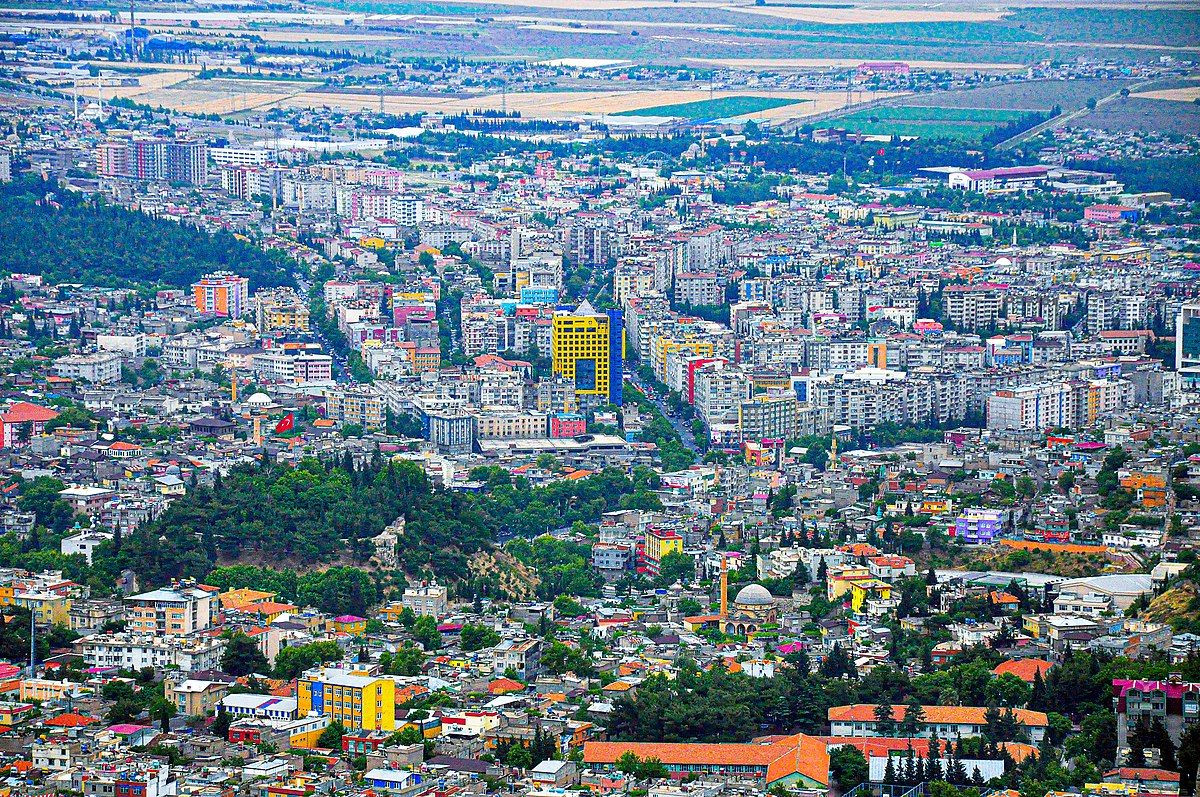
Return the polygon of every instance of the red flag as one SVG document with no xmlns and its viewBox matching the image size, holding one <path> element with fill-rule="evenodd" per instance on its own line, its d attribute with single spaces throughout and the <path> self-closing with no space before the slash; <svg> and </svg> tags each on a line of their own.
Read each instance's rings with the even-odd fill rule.
<svg viewBox="0 0 1200 797">
<path fill-rule="evenodd" d="M 295 422 L 294 413 L 290 412 L 278 422 L 275 427 L 275 433 L 279 434 L 293 430 L 295 426 Z"/>
</svg>

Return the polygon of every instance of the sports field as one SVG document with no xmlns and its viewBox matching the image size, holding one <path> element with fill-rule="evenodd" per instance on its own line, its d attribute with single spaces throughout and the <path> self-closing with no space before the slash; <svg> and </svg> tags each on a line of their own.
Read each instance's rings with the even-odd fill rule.
<svg viewBox="0 0 1200 797">
<path fill-rule="evenodd" d="M 623 116 L 671 117 L 702 121 L 708 121 L 746 116 L 806 101 L 794 98 L 778 98 L 755 96 L 729 96 L 714 99 L 667 105 L 654 106 L 619 112 Z"/>
</svg>

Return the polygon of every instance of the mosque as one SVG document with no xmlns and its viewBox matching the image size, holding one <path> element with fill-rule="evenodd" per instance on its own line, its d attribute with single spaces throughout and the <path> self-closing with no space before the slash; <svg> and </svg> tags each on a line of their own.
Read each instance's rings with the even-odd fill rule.
<svg viewBox="0 0 1200 797">
<path fill-rule="evenodd" d="M 730 608 L 728 597 L 728 580 L 727 561 L 722 557 L 720 581 L 720 613 L 713 615 L 703 615 L 683 618 L 684 625 L 690 630 L 717 629 L 729 635 L 748 636 L 757 633 L 765 626 L 777 622 L 778 612 L 773 596 L 764 586 L 754 583 L 746 585 L 735 595 Z"/>
</svg>

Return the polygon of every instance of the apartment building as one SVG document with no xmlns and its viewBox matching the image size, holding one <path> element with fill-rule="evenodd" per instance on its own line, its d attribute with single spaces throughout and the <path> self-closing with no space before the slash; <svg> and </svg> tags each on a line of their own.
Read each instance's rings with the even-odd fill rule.
<svg viewBox="0 0 1200 797">
<path fill-rule="evenodd" d="M 227 271 L 207 274 L 199 282 L 192 284 L 193 303 L 197 313 L 233 318 L 239 318 L 249 312 L 249 279 Z"/>
<path fill-rule="evenodd" d="M 175 668 L 183 672 L 218 669 L 226 646 L 223 639 L 202 636 L 182 640 L 178 635 L 125 633 L 89 635 L 80 642 L 80 651 L 89 666 L 131 670 L 138 670 L 148 666 L 158 669 Z"/>
<path fill-rule="evenodd" d="M 265 352 L 252 356 L 252 368 L 257 379 L 266 382 L 276 382 L 294 384 L 322 381 L 333 381 L 332 356 L 319 354 L 294 354 L 283 352 Z"/>
<path fill-rule="evenodd" d="M 326 395 L 326 417 L 344 424 L 359 424 L 365 429 L 382 429 L 385 423 L 384 403 L 382 397 L 371 387 L 341 387 L 329 391 Z"/>
<path fill-rule="evenodd" d="M 301 717 L 311 712 L 329 717 L 331 721 L 339 721 L 348 728 L 390 732 L 395 730 L 395 682 L 387 678 L 356 674 L 350 671 L 332 668 L 318 668 L 304 673 L 297 680 L 297 697 L 298 713 Z"/>
<path fill-rule="evenodd" d="M 445 617 L 449 613 L 448 592 L 446 587 L 435 582 L 422 582 L 418 585 L 406 587 L 402 597 L 402 607 L 409 609 L 419 616 L 431 616 L 435 618 Z"/>
<path fill-rule="evenodd" d="M 540 659 L 542 651 L 542 641 L 536 637 L 531 639 L 515 640 L 511 639 L 505 640 L 495 647 L 492 654 L 493 670 L 496 674 L 503 674 L 511 668 L 521 680 L 528 681 L 535 679 L 540 673 Z"/>
<path fill-rule="evenodd" d="M 310 328 L 310 313 L 307 301 L 290 288 L 279 288 L 268 291 L 259 291 L 255 296 L 256 325 L 260 333 L 287 332 L 308 332 Z"/>
<path fill-rule="evenodd" d="M 218 590 L 214 587 L 198 585 L 193 581 L 174 582 L 169 586 L 125 598 L 127 629 L 132 633 L 174 636 L 183 636 L 212 627 L 217 624 L 219 611 Z"/>
<path fill-rule="evenodd" d="M 741 369 L 730 366 L 723 361 L 717 360 L 697 368 L 693 373 L 693 401 L 697 414 L 707 426 L 736 418 L 739 414 L 742 403 L 750 398 L 752 389 L 750 381 Z"/>
<path fill-rule="evenodd" d="M 738 409 L 738 423 L 743 440 L 787 440 L 796 437 L 799 402 L 795 395 L 776 395 L 762 394 L 741 402 Z"/>
<path fill-rule="evenodd" d="M 942 292 L 943 310 L 944 318 L 960 330 L 993 329 L 1001 315 L 1006 286 L 989 283 L 981 283 L 973 285 L 948 285 Z"/>
<path fill-rule="evenodd" d="M 1117 716 L 1117 748 L 1127 748 L 1130 735 L 1141 722 L 1162 721 L 1174 743 L 1178 744 L 1185 728 L 1200 719 L 1200 683 L 1184 682 L 1179 674 L 1172 674 L 1165 680 L 1141 680 L 1113 679 L 1113 708 Z"/>
<path fill-rule="evenodd" d="M 58 358 L 54 363 L 56 375 L 64 378 L 84 381 L 93 384 L 106 384 L 120 381 L 123 356 L 113 352 L 102 351 L 97 353 L 78 355 L 70 355 Z"/>
<path fill-rule="evenodd" d="M 486 411 L 476 414 L 476 431 L 477 439 L 513 439 L 547 437 L 548 417 L 543 413 L 529 412 Z"/>
<path fill-rule="evenodd" d="M 1077 392 L 1070 382 L 1048 382 L 995 391 L 987 400 L 987 422 L 989 430 L 1032 431 L 1042 431 L 1055 427 L 1072 428 L 1078 424 L 1079 412 L 1077 401 Z"/>
</svg>

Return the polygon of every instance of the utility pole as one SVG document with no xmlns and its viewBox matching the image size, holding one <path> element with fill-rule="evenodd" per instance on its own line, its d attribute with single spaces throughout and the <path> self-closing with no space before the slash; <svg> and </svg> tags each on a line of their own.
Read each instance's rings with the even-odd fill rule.
<svg viewBox="0 0 1200 797">
<path fill-rule="evenodd" d="M 137 52 L 135 34 L 135 0 L 130 0 L 130 22 L 129 35 L 130 39 L 129 43 L 130 59 L 131 62 L 137 60 Z"/>
<path fill-rule="evenodd" d="M 29 677 L 32 678 L 36 675 L 36 626 L 35 622 L 36 616 L 35 607 L 30 604 L 30 640 L 29 663 Z"/>
</svg>

